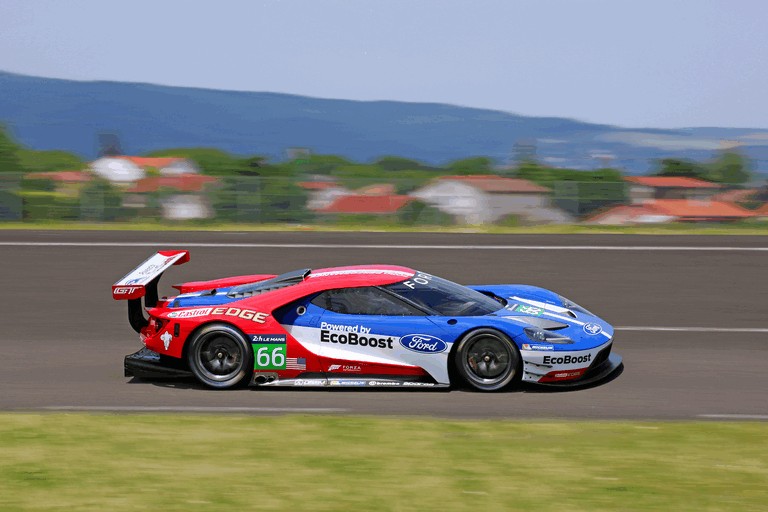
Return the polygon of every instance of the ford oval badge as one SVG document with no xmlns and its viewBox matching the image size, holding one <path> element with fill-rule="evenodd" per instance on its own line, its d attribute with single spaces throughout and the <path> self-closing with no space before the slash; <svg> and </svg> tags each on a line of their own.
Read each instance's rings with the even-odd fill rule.
<svg viewBox="0 0 768 512">
<path fill-rule="evenodd" d="M 413 351 L 423 353 L 437 353 L 445 351 L 447 347 L 446 342 L 436 337 L 425 334 L 412 334 L 401 337 L 400 340 L 400 344 L 407 349 Z"/>
</svg>

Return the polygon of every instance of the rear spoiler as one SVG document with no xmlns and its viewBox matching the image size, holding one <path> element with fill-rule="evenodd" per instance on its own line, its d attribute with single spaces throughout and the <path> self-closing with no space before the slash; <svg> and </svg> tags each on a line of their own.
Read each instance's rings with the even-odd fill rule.
<svg viewBox="0 0 768 512">
<path fill-rule="evenodd" d="M 144 317 L 141 305 L 141 297 L 145 297 L 144 302 L 146 307 L 154 307 L 158 301 L 158 282 L 164 271 L 174 265 L 180 265 L 190 260 L 189 252 L 185 250 L 178 250 L 174 251 L 160 251 L 146 260 L 112 286 L 112 295 L 115 300 L 128 300 L 129 320 L 132 327 L 138 332 L 149 323 Z"/>
</svg>

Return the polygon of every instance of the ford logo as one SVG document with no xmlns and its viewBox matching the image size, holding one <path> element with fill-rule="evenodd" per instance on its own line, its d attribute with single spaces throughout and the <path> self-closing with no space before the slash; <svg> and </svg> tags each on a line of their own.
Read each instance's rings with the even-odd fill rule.
<svg viewBox="0 0 768 512">
<path fill-rule="evenodd" d="M 400 344 L 407 349 L 412 351 L 424 353 L 437 353 L 445 351 L 447 347 L 446 342 L 434 336 L 423 334 L 412 334 L 401 337 L 400 340 Z"/>
<path fill-rule="evenodd" d="M 583 327 L 584 331 L 588 334 L 591 335 L 596 335 L 602 332 L 602 328 L 599 324 L 593 323 L 586 323 Z"/>
</svg>

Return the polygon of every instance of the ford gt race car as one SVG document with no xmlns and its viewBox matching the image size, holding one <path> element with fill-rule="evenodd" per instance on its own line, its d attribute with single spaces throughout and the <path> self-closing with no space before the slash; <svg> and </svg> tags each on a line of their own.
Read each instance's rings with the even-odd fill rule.
<svg viewBox="0 0 768 512">
<path fill-rule="evenodd" d="M 175 285 L 177 296 L 158 298 L 158 282 L 165 269 L 190 261 L 188 251 L 159 251 L 111 287 L 114 300 L 127 300 L 130 325 L 137 331 L 145 348 L 125 357 L 125 375 L 143 378 L 193 376 L 207 387 L 222 389 L 248 384 L 257 386 L 446 388 L 463 382 L 480 391 L 496 391 L 518 382 L 564 386 L 583 385 L 606 378 L 621 368 L 621 357 L 612 353 L 613 327 L 585 309 L 551 291 L 527 285 L 463 286 L 430 274 L 399 266 L 374 265 L 298 270 L 280 275 L 247 275 Z"/>
</svg>

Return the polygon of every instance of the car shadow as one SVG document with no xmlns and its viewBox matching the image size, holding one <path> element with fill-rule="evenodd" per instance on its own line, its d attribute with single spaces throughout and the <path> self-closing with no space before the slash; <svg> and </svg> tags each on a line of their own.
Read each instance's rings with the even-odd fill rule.
<svg viewBox="0 0 768 512">
<path fill-rule="evenodd" d="M 305 392 L 342 393 L 360 392 L 373 393 L 385 393 L 398 392 L 402 393 L 423 392 L 436 393 L 434 392 L 448 393 L 455 391 L 482 393 L 464 383 L 446 388 L 410 387 L 330 387 L 318 388 L 294 386 L 276 387 L 264 386 L 243 387 L 239 390 L 256 390 L 260 392 L 288 392 L 301 391 Z M 620 376 L 625 369 L 622 363 L 615 371 L 601 380 L 580 385 L 570 385 L 566 387 L 538 385 L 534 383 L 522 383 L 516 386 L 495 392 L 503 394 L 528 393 L 540 393 L 545 394 L 574 392 L 599 387 L 611 382 Z M 164 388 L 179 389 L 195 389 L 207 391 L 212 390 L 191 377 L 181 377 L 170 379 L 157 378 L 153 379 L 133 377 L 127 383 L 133 385 L 146 384 Z"/>
</svg>

